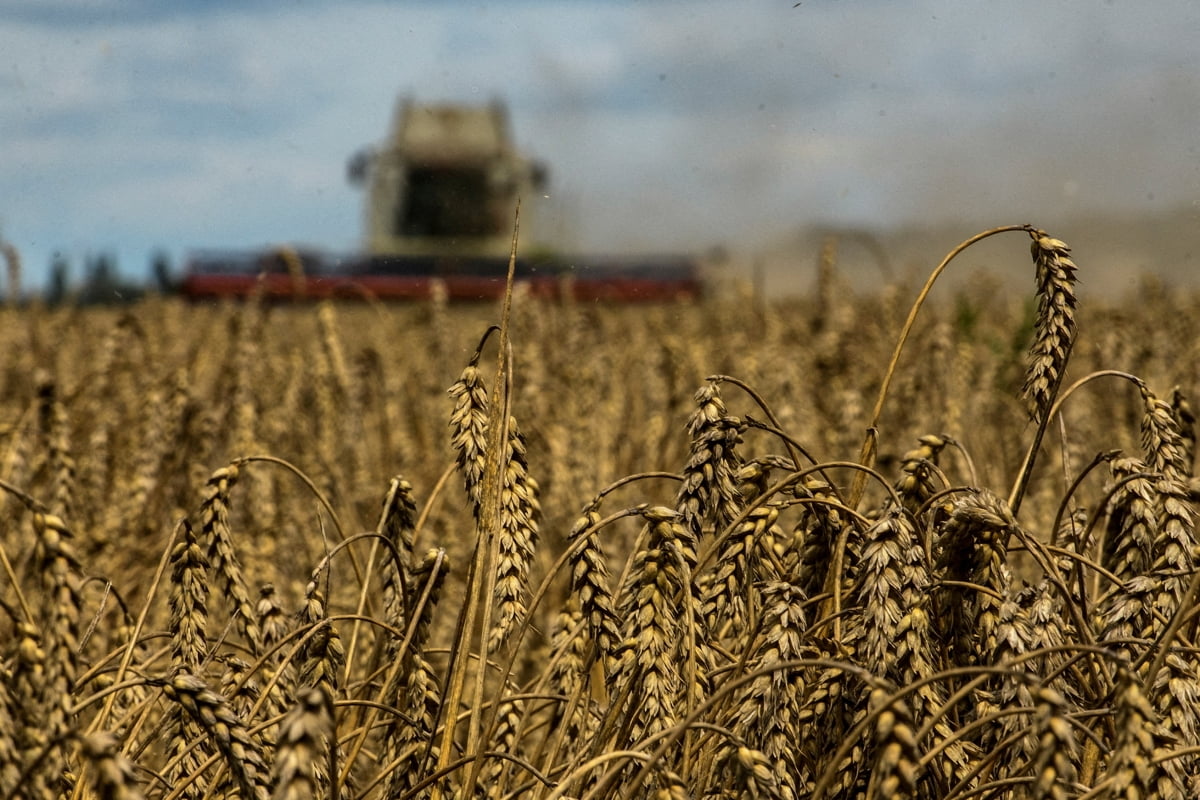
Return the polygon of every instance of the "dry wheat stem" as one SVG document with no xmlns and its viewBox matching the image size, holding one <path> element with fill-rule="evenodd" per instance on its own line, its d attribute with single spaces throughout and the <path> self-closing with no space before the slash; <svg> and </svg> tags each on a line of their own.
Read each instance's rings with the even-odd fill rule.
<svg viewBox="0 0 1200 800">
<path fill-rule="evenodd" d="M 1121 451 L 1115 449 L 1100 452 L 1096 454 L 1086 467 L 1073 478 L 1058 506 L 1052 526 L 1048 546 L 1056 546 L 1058 542 L 1058 536 L 1067 513 L 1068 508 L 1085 480 L 1091 472 L 1102 464 L 1111 463 L 1120 456 Z M 1091 525 L 1084 532 L 1084 537 L 1076 537 L 1079 542 L 1088 542 L 1087 536 L 1091 533 Z M 1085 547 L 1080 547 L 1076 549 L 1088 549 Z"/>
<path fill-rule="evenodd" d="M 482 631 L 491 629 L 491 604 L 496 576 L 492 567 L 496 562 L 501 524 L 500 513 L 503 497 L 504 447 L 509 435 L 508 427 L 511 416 L 513 356 L 510 340 L 510 325 L 519 229 L 520 204 L 518 199 L 505 291 L 503 296 L 496 372 L 488 410 L 487 449 L 488 456 L 482 482 L 480 523 L 478 529 L 479 541 L 470 574 L 482 580 L 482 589 L 477 592 L 473 582 L 471 595 L 468 599 L 458 646 L 467 646 L 474 635 L 474 617 L 478 605 L 482 607 L 480 616 Z M 465 672 L 456 673 L 449 695 L 450 714 L 446 717 L 442 751 L 438 763 L 439 768 L 444 768 L 451 752 L 455 723 L 454 709 L 459 707 L 465 685 Z M 466 753 L 477 752 L 483 723 L 480 704 L 484 696 L 485 671 L 478 668 L 473 689 L 476 702 L 470 703 L 472 710 L 467 734 Z M 471 763 L 467 784 L 469 792 L 474 790 L 481 765 L 476 761 Z M 433 799 L 440 800 L 441 788 L 435 786 Z"/>
<path fill-rule="evenodd" d="M 863 466 L 870 467 L 874 465 L 877 447 L 878 427 L 885 401 L 903 349 L 910 335 L 918 314 L 938 278 L 952 260 L 971 245 L 997 234 L 1015 231 L 1033 231 L 1032 226 L 1027 224 L 997 227 L 977 234 L 962 242 L 947 254 L 926 280 L 925 284 L 915 300 L 897 340 L 896 346 L 885 372 L 867 431 L 859 461 Z M 855 478 L 848 505 L 856 509 L 866 487 L 866 476 L 861 474 Z"/>
</svg>

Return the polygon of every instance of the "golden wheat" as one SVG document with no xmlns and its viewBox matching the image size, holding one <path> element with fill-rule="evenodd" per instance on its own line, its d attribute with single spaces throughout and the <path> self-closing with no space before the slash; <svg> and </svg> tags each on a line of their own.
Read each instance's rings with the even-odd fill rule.
<svg viewBox="0 0 1200 800">
<path fill-rule="evenodd" d="M 1194 461 L 1196 302 L 1149 286 L 1123 307 L 1079 302 L 1070 248 L 1034 226 L 1009 226 L 972 237 L 938 266 L 905 319 L 906 284 L 856 296 L 842 279 L 834 241 L 821 260 L 822 305 L 709 300 L 694 306 L 620 308 L 543 304 L 518 292 L 495 328 L 492 307 L 262 304 L 190 306 L 152 297 L 123 310 L 6 306 L 0 333 L 0 481 L 6 525 L 0 557 L 0 797 L 67 798 L 589 798 L 970 798 L 1187 797 L 1195 794 L 1200 740 Z M 1036 279 L 1028 309 L 980 284 L 926 305 L 934 280 L 959 252 L 984 237 L 1014 232 L 1031 236 Z"/>
</svg>

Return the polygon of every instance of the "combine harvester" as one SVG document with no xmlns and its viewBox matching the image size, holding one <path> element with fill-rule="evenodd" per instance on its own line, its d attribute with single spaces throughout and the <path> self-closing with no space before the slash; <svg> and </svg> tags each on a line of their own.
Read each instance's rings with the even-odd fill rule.
<svg viewBox="0 0 1200 800">
<path fill-rule="evenodd" d="M 374 298 L 382 300 L 416 300 L 441 294 L 451 300 L 492 300 L 504 294 L 517 201 L 543 192 L 547 174 L 542 166 L 518 153 L 512 143 L 506 109 L 499 103 L 481 107 L 446 104 L 417 104 L 406 100 L 398 106 L 389 138 L 381 149 L 360 152 L 350 160 L 350 180 L 366 187 L 366 252 L 340 256 L 287 247 L 255 252 L 196 251 L 188 256 L 180 292 L 192 299 L 244 297 L 260 291 L 267 299 Z M 530 256 L 519 252 L 515 278 L 535 297 L 620 301 L 673 301 L 699 297 L 702 287 L 699 263 L 689 256 Z M 522 205 L 522 228 L 527 227 L 530 204 Z"/>
</svg>

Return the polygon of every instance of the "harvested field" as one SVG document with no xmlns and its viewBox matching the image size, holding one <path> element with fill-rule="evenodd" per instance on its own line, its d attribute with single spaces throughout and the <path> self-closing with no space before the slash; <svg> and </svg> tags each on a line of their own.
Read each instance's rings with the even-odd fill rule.
<svg viewBox="0 0 1200 800">
<path fill-rule="evenodd" d="M 1186 798 L 1200 793 L 1200 681 L 1193 416 L 1189 402 L 1200 388 L 1200 298 L 1146 287 L 1123 302 L 1087 300 L 1087 270 L 1061 241 L 1032 228 L 993 232 L 1012 245 L 1011 269 L 1029 275 L 1027 296 L 1004 296 L 982 284 L 947 293 L 911 285 L 852 291 L 829 253 L 813 298 L 773 304 L 735 295 L 694 304 L 627 307 L 541 303 L 514 292 L 510 308 L 442 305 L 189 305 L 150 297 L 124 309 L 0 308 L 0 501 L 4 508 L 0 621 L 0 798 L 828 798 Z"/>
</svg>

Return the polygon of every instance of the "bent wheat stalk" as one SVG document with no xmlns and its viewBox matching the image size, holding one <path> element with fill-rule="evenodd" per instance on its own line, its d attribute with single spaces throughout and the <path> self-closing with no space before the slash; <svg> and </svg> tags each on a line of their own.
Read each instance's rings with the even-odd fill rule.
<svg viewBox="0 0 1200 800">
<path fill-rule="evenodd" d="M 890 361 L 884 375 L 859 459 L 860 463 L 868 467 L 874 466 L 877 450 L 879 421 L 901 354 L 914 326 L 918 314 L 931 291 L 935 282 L 952 260 L 973 244 L 1000 233 L 1019 231 L 1033 232 L 1032 226 L 1026 224 L 997 227 L 972 236 L 955 247 L 932 272 L 913 304 L 899 336 Z M 867 475 L 861 474 L 855 477 L 848 504 L 852 509 L 857 507 L 867 486 Z"/>
</svg>

